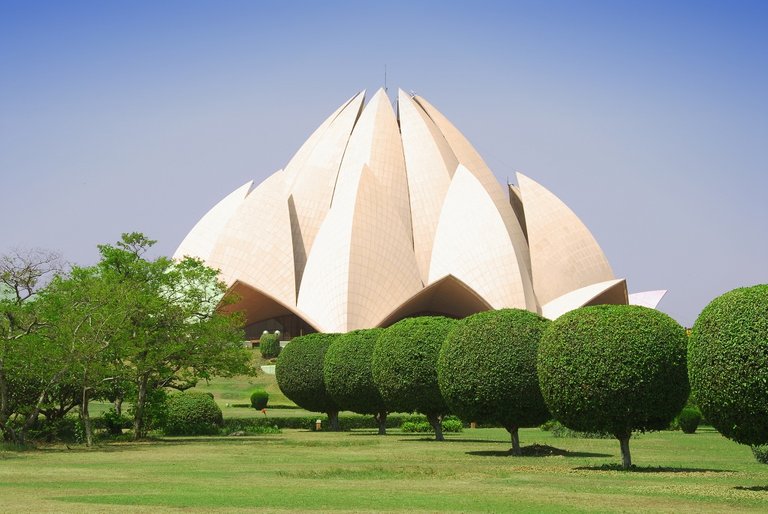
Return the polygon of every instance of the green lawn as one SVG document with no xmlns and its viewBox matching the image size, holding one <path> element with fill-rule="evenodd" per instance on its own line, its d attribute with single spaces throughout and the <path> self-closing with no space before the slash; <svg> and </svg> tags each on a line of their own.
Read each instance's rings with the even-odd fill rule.
<svg viewBox="0 0 768 514">
<path fill-rule="evenodd" d="M 747 447 L 730 442 L 708 428 L 690 436 L 677 432 L 647 433 L 631 441 L 637 472 L 620 472 L 609 466 L 619 461 L 618 443 L 612 440 L 556 439 L 537 429 L 522 430 L 521 439 L 524 447 L 536 443 L 564 450 L 564 455 L 509 457 L 507 433 L 499 429 L 477 429 L 447 435 L 448 441 L 439 444 L 420 435 L 406 435 L 395 431 L 383 438 L 370 431 L 330 433 L 288 430 L 279 435 L 211 438 L 169 438 L 145 444 L 113 443 L 91 449 L 57 446 L 22 452 L 0 451 L 0 512 L 60 512 L 213 511 L 226 512 L 258 509 L 264 512 L 305 511 L 408 511 L 575 512 L 614 511 L 713 512 L 768 511 L 768 466 L 756 463 Z"/>
</svg>

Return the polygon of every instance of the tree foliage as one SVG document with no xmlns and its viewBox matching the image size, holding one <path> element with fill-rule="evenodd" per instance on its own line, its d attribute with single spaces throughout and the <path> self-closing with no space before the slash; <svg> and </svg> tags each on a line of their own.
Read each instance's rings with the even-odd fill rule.
<svg viewBox="0 0 768 514">
<path fill-rule="evenodd" d="M 420 412 L 426 415 L 435 429 L 437 439 L 442 439 L 439 417 L 447 413 L 448 408 L 440 392 L 437 374 L 437 362 L 441 347 L 448 333 L 456 324 L 455 320 L 437 316 L 426 316 L 414 318 L 406 318 L 385 329 L 377 341 L 372 358 L 372 368 L 373 380 L 390 411 L 403 412 Z"/>
<path fill-rule="evenodd" d="M 142 437 L 147 431 L 146 421 L 152 417 L 144 410 L 167 387 L 184 389 L 214 375 L 251 374 L 250 353 L 243 348 L 242 318 L 238 315 L 220 313 L 216 307 L 231 300 L 223 298 L 225 287 L 217 278 L 217 272 L 190 258 L 175 262 L 163 257 L 149 261 L 144 255 L 154 242 L 139 233 L 125 234 L 117 245 L 100 245 L 101 261 L 89 268 L 73 267 L 67 275 L 59 274 L 46 288 L 41 288 L 47 275 L 54 275 L 56 258 L 41 252 L 0 256 L 0 416 L 0 428 L 5 438 L 23 442 L 25 432 L 45 413 L 47 420 L 62 416 L 74 406 L 79 406 L 88 442 L 92 440 L 88 404 L 93 399 L 108 399 L 115 402 L 117 416 L 123 399 L 130 395 L 134 413 L 134 437 Z"/>
<path fill-rule="evenodd" d="M 529 311 L 516 309 L 505 309 L 478 313 L 458 321 L 443 343 L 438 362 L 438 377 L 441 393 L 451 411 L 466 421 L 497 422 L 511 433 L 514 452 L 520 453 L 517 428 L 537 426 L 545 422 L 550 416 L 541 394 L 536 368 L 536 360 L 538 344 L 549 321 Z"/>
<path fill-rule="evenodd" d="M 326 352 L 323 371 L 326 388 L 329 393 L 341 410 L 347 410 L 363 414 L 370 414 L 375 415 L 379 426 L 380 433 L 385 433 L 385 427 L 387 410 L 382 397 L 373 381 L 371 366 L 372 357 L 376 342 L 383 330 L 379 328 L 352 331 L 335 339 Z"/>
<path fill-rule="evenodd" d="M 618 305 L 600 305 L 571 311 L 551 323 L 540 342 L 537 366 L 542 393 L 548 407 L 556 419 L 573 430 L 588 432 L 605 432 L 614 435 L 621 443 L 624 467 L 631 465 L 628 442 L 632 431 L 657 430 L 665 428 L 686 403 L 689 391 L 686 364 L 686 337 L 684 329 L 668 316 L 658 311 L 638 306 Z"/>
<path fill-rule="evenodd" d="M 694 324 L 688 348 L 689 374 L 694 401 L 701 410 L 707 421 L 725 436 L 742 444 L 759 445 L 768 443 L 768 284 L 735 289 L 716 298 L 705 307 Z"/>
<path fill-rule="evenodd" d="M 324 412 L 328 414 L 332 429 L 338 429 L 338 415 L 339 407 L 327 390 L 324 379 L 323 368 L 325 355 L 330 345 L 340 335 L 323 333 L 313 333 L 293 338 L 281 352 L 276 364 L 275 372 L 278 385 L 283 394 L 299 406 L 307 410 L 317 412 Z"/>
<path fill-rule="evenodd" d="M 281 350 L 279 333 L 265 333 L 260 337 L 259 344 L 260 352 L 263 358 L 270 359 L 278 357 Z"/>
</svg>

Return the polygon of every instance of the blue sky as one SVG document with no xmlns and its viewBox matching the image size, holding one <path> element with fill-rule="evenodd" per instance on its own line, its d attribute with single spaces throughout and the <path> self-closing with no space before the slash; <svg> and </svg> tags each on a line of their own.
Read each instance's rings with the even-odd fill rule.
<svg viewBox="0 0 768 514">
<path fill-rule="evenodd" d="M 660 308 L 688 326 L 710 299 L 732 288 L 768 281 L 768 2 L 717 2 L 587 1 L 545 2 L 256 2 L 170 1 L 158 2 L 0 1 L 0 253 L 17 246 L 59 249 L 68 260 L 86 265 L 97 260 L 96 244 L 115 241 L 123 231 L 142 231 L 159 241 L 156 252 L 169 255 L 202 214 L 229 192 L 250 179 L 261 180 L 284 165 L 309 134 L 336 107 L 359 90 L 380 88 L 386 64 L 391 98 L 398 87 L 418 92 L 444 113 L 472 141 L 502 182 L 521 170 L 554 192 L 582 218 L 604 249 L 617 275 L 628 278 L 630 290 L 670 289 Z"/>
</svg>

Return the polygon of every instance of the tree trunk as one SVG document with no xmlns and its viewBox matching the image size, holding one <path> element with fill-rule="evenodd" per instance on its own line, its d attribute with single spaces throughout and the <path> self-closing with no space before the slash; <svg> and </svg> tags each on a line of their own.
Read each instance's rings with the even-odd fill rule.
<svg viewBox="0 0 768 514">
<path fill-rule="evenodd" d="M 327 414 L 329 422 L 329 431 L 340 431 L 339 419 L 338 416 L 338 411 L 328 411 Z"/>
<path fill-rule="evenodd" d="M 622 467 L 626 470 L 631 468 L 631 457 L 629 445 L 630 434 L 627 434 L 619 438 L 622 456 Z"/>
<path fill-rule="evenodd" d="M 388 415 L 387 411 L 382 411 L 374 415 L 378 425 L 378 435 L 386 435 L 386 420 Z"/>
<path fill-rule="evenodd" d="M 15 435 L 12 429 L 9 425 L 9 421 L 10 413 L 8 413 L 8 389 L 6 379 L 4 364 L 4 359 L 0 359 L 0 429 L 3 433 L 4 440 L 15 439 Z"/>
<path fill-rule="evenodd" d="M 521 456 L 522 454 L 521 448 L 519 442 L 519 438 L 518 427 L 514 426 L 510 426 L 506 427 L 511 436 L 512 446 L 512 455 Z"/>
<path fill-rule="evenodd" d="M 115 399 L 114 404 L 114 408 L 117 415 L 117 416 L 121 416 L 122 412 L 122 408 L 123 398 L 119 397 Z"/>
<path fill-rule="evenodd" d="M 135 415 L 133 425 L 133 440 L 135 441 L 144 437 L 145 424 L 144 423 L 144 415 L 147 393 L 148 377 L 147 375 L 143 375 L 140 380 L 135 408 Z"/>
<path fill-rule="evenodd" d="M 441 416 L 434 414 L 428 414 L 427 419 L 430 424 L 433 428 L 435 432 L 435 440 L 440 441 L 444 441 L 444 436 L 443 436 L 441 420 Z"/>
<path fill-rule="evenodd" d="M 89 388 L 83 387 L 80 406 L 80 418 L 84 429 L 86 446 L 90 448 L 93 444 L 93 433 L 91 420 L 89 414 Z"/>
</svg>

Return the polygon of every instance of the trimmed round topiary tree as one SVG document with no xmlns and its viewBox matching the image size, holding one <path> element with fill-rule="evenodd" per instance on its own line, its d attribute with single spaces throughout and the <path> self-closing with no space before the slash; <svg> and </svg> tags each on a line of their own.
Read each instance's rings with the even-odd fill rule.
<svg viewBox="0 0 768 514">
<path fill-rule="evenodd" d="M 537 350 L 542 334 L 550 322 L 537 314 L 521 309 L 504 309 L 477 313 L 459 321 L 443 343 L 438 362 L 438 377 L 441 393 L 451 411 L 466 421 L 497 422 L 506 428 L 511 436 L 514 455 L 521 455 L 517 428 L 539 426 L 551 417 L 541 394 L 536 367 Z"/>
<path fill-rule="evenodd" d="M 553 416 L 564 425 L 576 431 L 610 433 L 620 441 L 623 468 L 631 467 L 629 441 L 632 431 L 660 430 L 666 428 L 685 404 L 689 393 L 686 360 L 687 337 L 683 328 L 670 317 L 658 311 L 640 306 L 618 305 L 603 305 L 582 308 L 570 312 L 553 321 L 545 331 L 539 346 L 537 366 L 542 394 Z"/>
<path fill-rule="evenodd" d="M 263 358 L 268 359 L 275 358 L 279 356 L 281 349 L 279 332 L 277 332 L 272 334 L 266 333 L 261 336 L 259 340 L 259 346 L 260 352 Z"/>
<path fill-rule="evenodd" d="M 277 361 L 275 371 L 278 385 L 284 395 L 299 406 L 307 410 L 317 412 L 324 412 L 328 415 L 330 430 L 339 431 L 338 413 L 339 407 L 327 391 L 324 380 L 323 369 L 325 354 L 331 344 L 340 334 L 313 333 L 297 337 L 290 341 L 281 352 Z"/>
<path fill-rule="evenodd" d="M 768 443 L 768 284 L 735 289 L 716 298 L 706 306 L 697 319 L 693 327 L 688 347 L 689 375 L 694 402 L 701 410 L 706 420 L 724 436 L 742 444 L 761 445 Z"/>
<path fill-rule="evenodd" d="M 262 389 L 258 389 L 251 394 L 250 397 L 251 406 L 257 410 L 261 410 L 266 408 L 268 404 L 269 397 L 269 393 Z"/>
<path fill-rule="evenodd" d="M 444 440 L 440 417 L 448 412 L 448 408 L 440 392 L 437 375 L 437 362 L 441 346 L 448 333 L 456 324 L 455 320 L 437 316 L 427 316 L 414 318 L 406 318 L 385 329 L 376 342 L 372 360 L 372 368 L 373 380 L 390 412 L 419 412 L 425 415 L 435 431 L 436 440 Z"/>
<path fill-rule="evenodd" d="M 324 379 L 327 391 L 341 410 L 347 410 L 362 414 L 373 414 L 377 423 L 380 436 L 386 434 L 386 426 L 387 410 L 382 397 L 373 381 L 371 366 L 372 357 L 376 342 L 383 331 L 380 327 L 354 331 L 341 335 L 332 342 L 325 355 L 324 368 Z"/>
<path fill-rule="evenodd" d="M 166 435 L 188 436 L 197 435 L 210 435 L 217 434 L 223 425 L 222 412 L 211 394 L 199 392 L 183 392 L 167 396 L 165 403 L 166 413 L 163 430 Z"/>
</svg>

